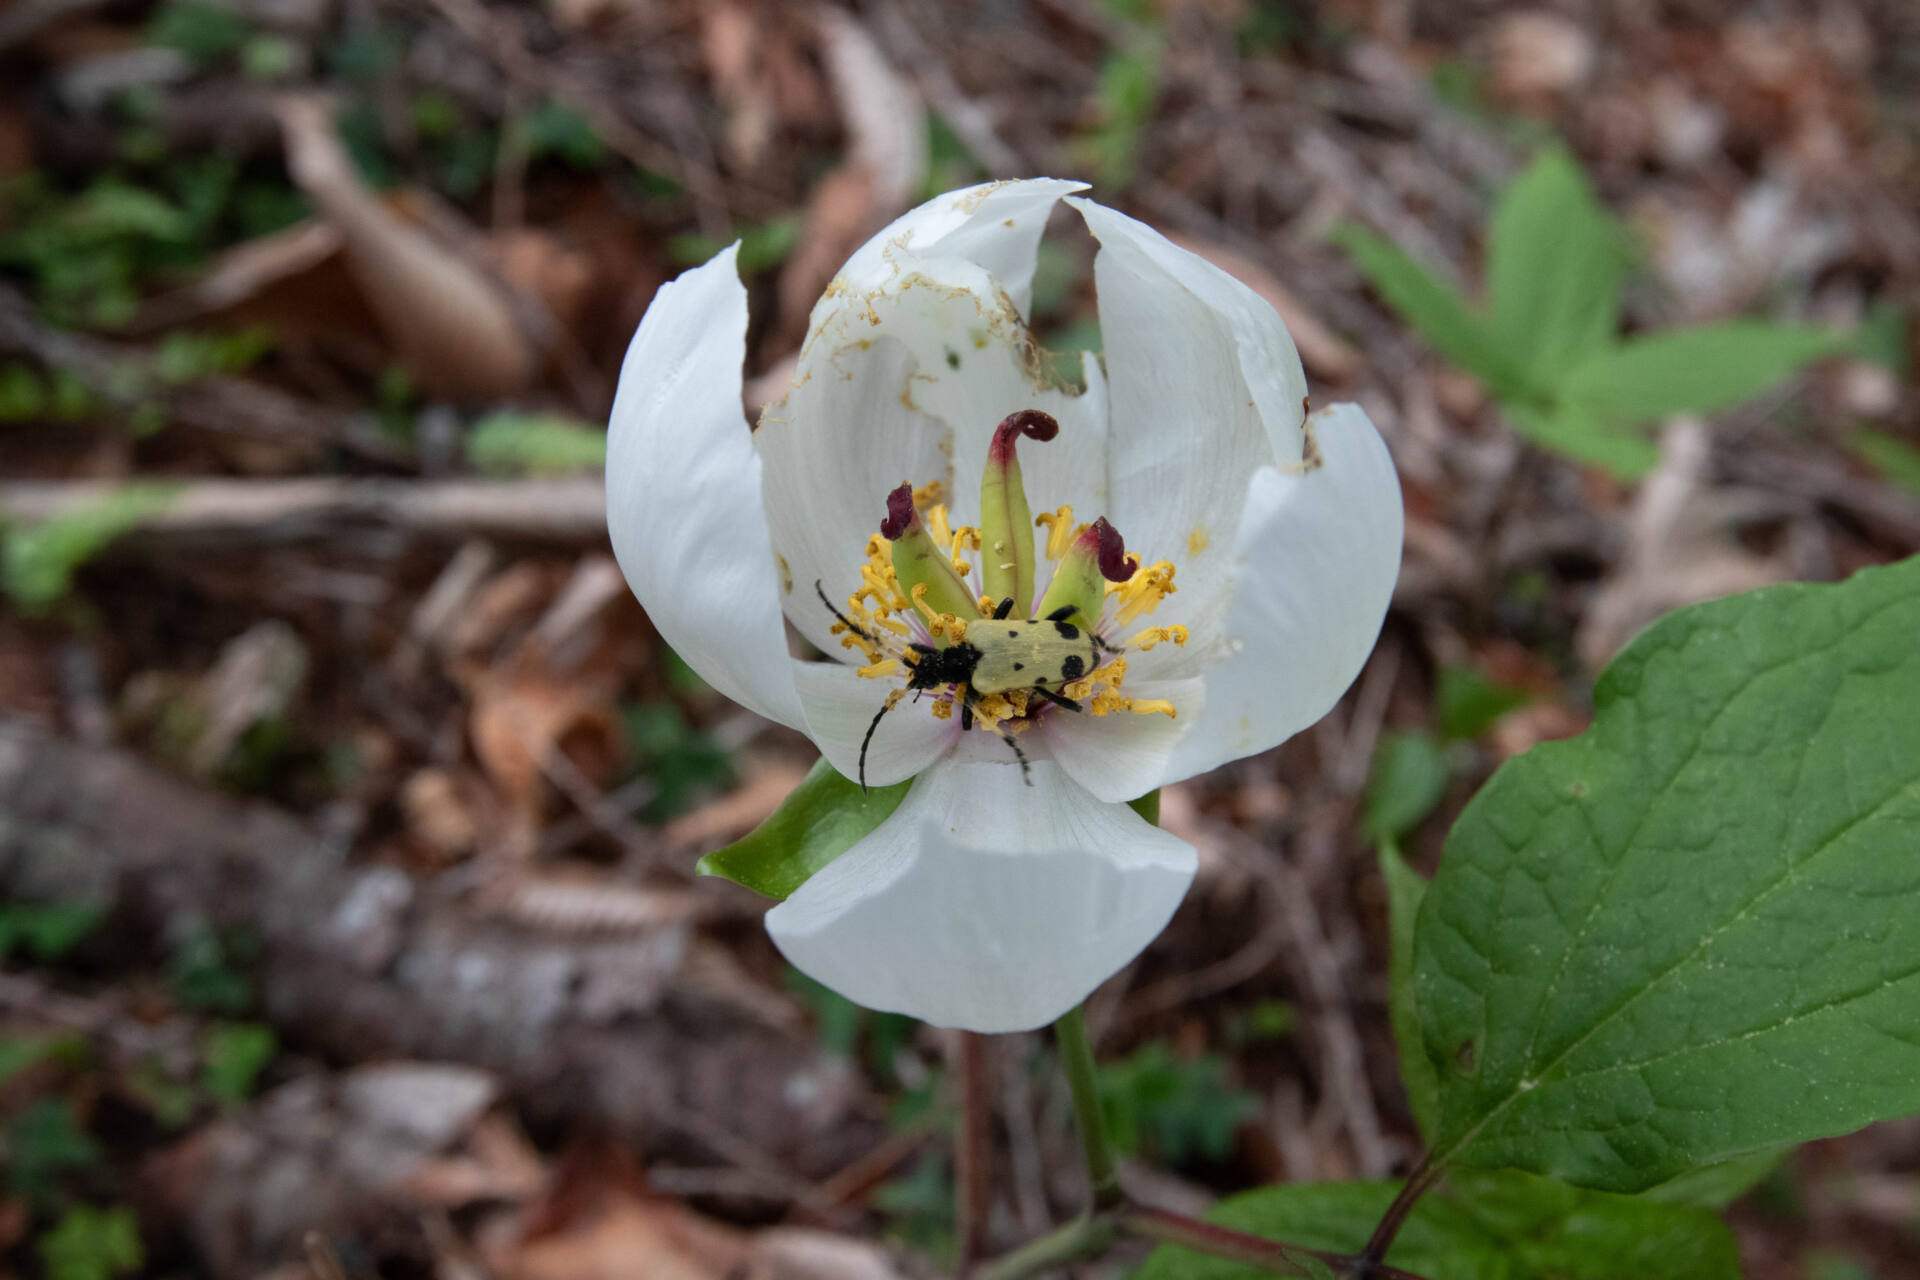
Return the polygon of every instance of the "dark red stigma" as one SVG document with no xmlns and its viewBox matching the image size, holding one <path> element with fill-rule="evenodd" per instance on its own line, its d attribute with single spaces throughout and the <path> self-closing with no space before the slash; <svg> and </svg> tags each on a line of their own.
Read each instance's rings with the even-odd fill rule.
<svg viewBox="0 0 1920 1280">
<path fill-rule="evenodd" d="M 891 541 L 897 540 L 905 534 L 914 521 L 916 514 L 911 483 L 903 483 L 890 493 L 887 498 L 888 513 L 881 523 L 880 530 L 885 537 Z"/>
<path fill-rule="evenodd" d="M 1049 441 L 1057 436 L 1060 428 L 1057 420 L 1043 411 L 1028 409 L 1007 415 L 996 428 L 990 448 L 989 459 L 1004 464 L 1012 455 L 1015 441 L 1020 434 L 1039 441 Z"/>
<path fill-rule="evenodd" d="M 1138 560 L 1126 554 L 1122 535 L 1102 516 L 1096 520 L 1091 528 L 1097 539 L 1098 564 L 1103 577 L 1112 582 L 1125 582 L 1132 577 L 1138 566 Z"/>
</svg>

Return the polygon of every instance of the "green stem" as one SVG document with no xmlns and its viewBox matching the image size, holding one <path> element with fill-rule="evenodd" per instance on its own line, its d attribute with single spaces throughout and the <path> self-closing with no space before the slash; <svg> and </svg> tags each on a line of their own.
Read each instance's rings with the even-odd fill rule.
<svg viewBox="0 0 1920 1280">
<path fill-rule="evenodd" d="M 1034 1240 L 974 1273 L 973 1280 L 1022 1280 L 1041 1275 L 1075 1261 L 1097 1257 L 1110 1248 L 1115 1236 L 1113 1224 L 1106 1216 L 1087 1216 L 1080 1217 Z"/>
<path fill-rule="evenodd" d="M 1056 1022 L 1055 1028 L 1061 1060 L 1067 1074 L 1085 1152 L 1094 1212 L 1101 1213 L 1122 1203 L 1123 1197 L 1098 1095 L 1094 1059 L 1085 1023 L 1083 1008 L 1076 1006 Z"/>
</svg>

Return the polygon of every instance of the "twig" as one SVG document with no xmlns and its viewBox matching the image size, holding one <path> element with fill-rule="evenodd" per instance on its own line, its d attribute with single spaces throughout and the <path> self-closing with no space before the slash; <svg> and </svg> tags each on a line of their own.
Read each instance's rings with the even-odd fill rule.
<svg viewBox="0 0 1920 1280">
<path fill-rule="evenodd" d="M 1429 1155 L 1407 1180 L 1382 1218 L 1361 1254 L 1360 1265 L 1355 1268 L 1355 1280 L 1371 1280 L 1375 1277 L 1387 1275 L 1390 1269 L 1384 1268 L 1382 1262 L 1393 1241 L 1420 1198 L 1439 1180 L 1444 1166 Z"/>
<path fill-rule="evenodd" d="M 962 1104 L 961 1128 L 956 1149 L 956 1216 L 961 1275 L 965 1273 L 986 1251 L 991 1203 L 991 1150 L 989 1132 L 988 1041 L 983 1035 L 963 1030 L 954 1033 L 953 1051 L 957 1062 Z"/>
<path fill-rule="evenodd" d="M 597 542 L 605 536 L 604 489 L 599 477 L 499 482 L 335 478 L 295 479 L 205 479 L 182 482 L 166 506 L 145 516 L 132 531 L 139 542 L 178 548 L 196 545 L 277 544 L 335 537 L 352 527 L 371 526 L 434 538 L 457 539 L 476 535 L 570 543 Z M 77 512 L 110 498 L 119 487 L 110 481 L 0 483 L 0 510 L 11 520 L 33 523 Z"/>
</svg>

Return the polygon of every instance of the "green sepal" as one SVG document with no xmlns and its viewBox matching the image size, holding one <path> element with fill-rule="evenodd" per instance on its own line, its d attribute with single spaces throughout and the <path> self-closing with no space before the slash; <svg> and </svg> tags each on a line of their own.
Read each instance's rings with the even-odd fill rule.
<svg viewBox="0 0 1920 1280">
<path fill-rule="evenodd" d="M 842 775 L 822 757 L 768 819 L 741 840 L 702 857 L 695 867 L 699 874 L 721 876 L 767 897 L 784 900 L 816 873 L 880 825 L 898 807 L 911 785 L 911 780 L 865 790 Z"/>
</svg>

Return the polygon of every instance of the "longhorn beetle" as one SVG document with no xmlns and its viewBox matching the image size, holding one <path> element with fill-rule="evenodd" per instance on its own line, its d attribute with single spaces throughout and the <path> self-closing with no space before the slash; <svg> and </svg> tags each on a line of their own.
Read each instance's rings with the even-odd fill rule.
<svg viewBox="0 0 1920 1280">
<path fill-rule="evenodd" d="M 1105 655 L 1120 653 L 1093 632 L 1068 621 L 1076 609 L 1065 605 L 1039 620 L 1011 618 L 1012 597 L 1001 600 L 992 618 L 968 621 L 965 640 L 940 646 L 908 641 L 902 659 L 909 671 L 907 689 L 926 692 L 951 683 L 961 698 L 961 726 L 964 731 L 973 727 L 975 705 L 981 696 L 1023 689 L 1066 711 L 1081 712 L 1082 704 L 1056 691 L 1086 676 L 1099 666 Z M 820 580 L 815 580 L 816 593 L 833 616 L 852 633 L 880 648 L 887 643 L 851 621 L 827 598 Z M 895 703 L 892 698 L 877 711 L 864 735 L 859 756 L 858 779 L 864 791 L 866 754 L 879 722 Z M 1018 758 L 1026 784 L 1031 785 L 1029 759 L 1011 734 L 996 730 Z"/>
</svg>

